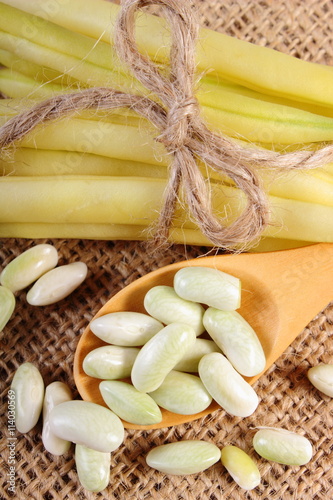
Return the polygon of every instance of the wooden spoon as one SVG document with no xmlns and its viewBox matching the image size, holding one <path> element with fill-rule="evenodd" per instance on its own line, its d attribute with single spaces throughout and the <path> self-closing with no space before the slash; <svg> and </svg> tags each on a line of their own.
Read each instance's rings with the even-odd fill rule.
<svg viewBox="0 0 333 500">
<path fill-rule="evenodd" d="M 333 245 L 322 243 L 296 249 L 265 253 L 249 253 L 204 257 L 172 264 L 145 275 L 123 289 L 110 299 L 98 312 L 95 317 L 118 311 L 133 311 L 144 312 L 143 299 L 147 291 L 154 286 L 163 284 L 172 286 L 174 274 L 182 267 L 191 266 L 204 266 L 216 268 L 240 278 L 242 283 L 242 303 L 238 311 L 252 326 L 261 340 L 267 359 L 266 370 L 272 365 L 308 324 L 333 298 Z M 74 362 L 74 379 L 82 399 L 106 406 L 99 392 L 99 380 L 86 375 L 83 370 L 82 365 L 85 356 L 92 350 L 106 344 L 95 336 L 88 327 L 83 333 L 76 350 Z M 205 411 L 194 415 L 179 415 L 163 410 L 163 421 L 157 425 L 141 426 L 124 422 L 125 428 L 142 429 L 162 428 L 198 419 L 220 408 L 214 401 Z M 246 379 L 252 384 L 259 378 L 260 374 Z"/>
</svg>

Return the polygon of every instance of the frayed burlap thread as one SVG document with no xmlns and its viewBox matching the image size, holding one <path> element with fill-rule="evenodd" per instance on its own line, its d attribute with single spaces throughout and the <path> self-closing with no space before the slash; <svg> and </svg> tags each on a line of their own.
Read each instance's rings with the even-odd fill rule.
<svg viewBox="0 0 333 500">
<path fill-rule="evenodd" d="M 277 169 L 314 168 L 332 160 L 333 154 L 331 145 L 316 151 L 303 150 L 285 154 L 240 146 L 227 137 L 213 133 L 201 119 L 199 105 L 195 97 L 195 48 L 199 26 L 188 1 L 162 0 L 158 2 L 170 24 L 172 37 L 169 74 L 167 78 L 154 63 L 139 52 L 135 39 L 135 16 L 138 9 L 154 4 L 155 0 L 123 0 L 115 32 L 115 46 L 120 59 L 126 63 L 134 75 L 156 98 L 152 99 L 107 88 L 93 88 L 70 94 L 55 96 L 10 119 L 0 130 L 0 148 L 5 148 L 21 139 L 32 131 L 37 125 L 67 116 L 79 110 L 92 109 L 112 110 L 116 108 L 130 108 L 153 123 L 159 131 L 156 141 L 162 142 L 172 159 L 165 196 L 156 229 L 154 241 L 160 246 L 166 243 L 177 204 L 180 199 L 184 200 L 189 214 L 204 235 L 216 246 L 228 249 L 243 249 L 261 235 L 263 230 L 270 222 L 270 213 L 268 201 L 258 173 L 258 167 L 268 167 Z M 241 214 L 230 224 L 226 218 L 216 215 L 212 207 L 210 185 L 198 168 L 198 159 L 221 175 L 229 177 L 245 196 L 247 201 Z"/>
</svg>

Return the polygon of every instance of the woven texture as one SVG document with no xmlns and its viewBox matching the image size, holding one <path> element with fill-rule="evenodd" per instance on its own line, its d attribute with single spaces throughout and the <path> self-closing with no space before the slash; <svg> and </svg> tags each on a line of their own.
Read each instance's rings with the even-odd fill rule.
<svg viewBox="0 0 333 500">
<path fill-rule="evenodd" d="M 331 399 L 318 393 L 305 377 L 308 368 L 320 362 L 333 363 L 333 305 L 329 305 L 307 327 L 272 367 L 254 386 L 261 401 L 257 411 L 246 419 L 231 417 L 221 410 L 191 423 L 154 431 L 126 431 L 125 443 L 112 454 L 112 466 L 110 486 L 100 494 L 89 493 L 80 486 L 77 478 L 73 456 L 73 447 L 64 457 L 54 457 L 44 450 L 41 440 L 41 423 L 24 436 L 16 432 L 15 451 L 16 498 L 45 500 L 106 498 L 111 499 L 211 499 L 329 500 L 333 497 L 332 449 L 333 403 Z M 196 257 L 207 253 L 206 248 L 175 245 L 162 255 L 151 255 L 142 242 L 109 242 L 78 240 L 50 240 L 59 252 L 61 265 L 82 259 L 90 269 L 86 281 L 70 296 L 58 304 L 41 308 L 28 306 L 23 292 L 17 293 L 17 305 L 13 317 L 0 335 L 1 362 L 1 455 L 4 462 L 1 467 L 0 498 L 8 498 L 8 469 L 7 394 L 15 369 L 23 362 L 29 361 L 39 367 L 46 384 L 59 379 L 68 383 L 77 397 L 72 370 L 74 353 L 80 335 L 98 309 L 115 293 L 141 276 L 159 267 L 178 261 Z M 199 11 L 201 25 L 309 60 L 333 65 L 333 37 L 331 32 L 333 8 L 331 1 L 298 0 L 275 2 L 270 0 L 258 2 L 245 0 L 194 0 L 194 4 Z M 221 447 L 227 444 L 238 445 L 255 458 L 262 475 L 262 482 L 256 489 L 248 492 L 240 489 L 219 462 L 201 474 L 186 476 L 167 476 L 151 469 L 145 464 L 145 455 L 154 446 L 181 439 L 205 439 Z M 259 425 L 279 426 L 305 434 L 314 445 L 314 456 L 310 463 L 301 467 L 289 467 L 262 460 L 254 451 L 251 444 L 255 426 Z M 0 270 L 17 255 L 41 241 L 2 239 L 0 243 Z"/>
</svg>

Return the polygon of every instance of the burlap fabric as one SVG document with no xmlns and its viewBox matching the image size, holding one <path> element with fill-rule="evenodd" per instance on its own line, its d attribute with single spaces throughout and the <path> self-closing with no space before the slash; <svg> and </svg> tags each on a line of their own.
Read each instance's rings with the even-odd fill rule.
<svg viewBox="0 0 333 500">
<path fill-rule="evenodd" d="M 318 393 L 306 379 L 307 369 L 319 362 L 332 363 L 333 349 L 332 337 L 333 305 L 329 305 L 307 327 L 274 366 L 254 385 L 261 401 L 255 414 L 245 419 L 231 417 L 221 410 L 197 421 L 172 428 L 153 431 L 126 431 L 125 443 L 112 454 L 111 482 L 108 488 L 99 494 L 90 493 L 81 488 L 77 479 L 72 449 L 64 457 L 54 457 L 44 450 L 41 440 L 41 423 L 26 435 L 15 434 L 15 499 L 59 500 L 76 498 L 153 499 L 217 500 L 221 499 L 326 500 L 333 498 L 332 449 L 333 405 L 331 399 Z M 57 304 L 41 308 L 28 306 L 23 292 L 17 293 L 17 306 L 11 320 L 1 334 L 1 454 L 2 460 L 0 494 L 1 498 L 10 498 L 8 470 L 7 392 L 15 370 L 23 361 L 30 361 L 39 367 L 46 384 L 56 380 L 68 382 L 77 397 L 72 374 L 73 355 L 80 335 L 98 309 L 116 292 L 139 277 L 159 267 L 178 261 L 203 255 L 208 248 L 173 246 L 163 254 L 152 256 L 141 242 L 110 242 L 79 240 L 51 240 L 60 253 L 60 265 L 82 259 L 88 265 L 89 273 L 85 283 L 68 298 Z M 309 60 L 333 65 L 333 36 L 331 30 L 333 19 L 333 4 L 327 0 L 256 1 L 240 0 L 195 0 L 195 4 L 199 11 L 201 24 L 223 32 Z M 145 454 L 154 446 L 181 439 L 205 439 L 221 447 L 227 444 L 235 444 L 246 450 L 258 463 L 262 476 L 261 486 L 249 492 L 240 489 L 219 463 L 200 474 L 188 476 L 166 476 L 149 468 L 145 462 Z M 305 434 L 314 445 L 314 456 L 310 463 L 301 467 L 287 467 L 262 460 L 252 449 L 253 428 L 259 425 L 275 425 Z M 0 270 L 17 255 L 40 241 L 5 239 L 0 241 Z"/>
</svg>

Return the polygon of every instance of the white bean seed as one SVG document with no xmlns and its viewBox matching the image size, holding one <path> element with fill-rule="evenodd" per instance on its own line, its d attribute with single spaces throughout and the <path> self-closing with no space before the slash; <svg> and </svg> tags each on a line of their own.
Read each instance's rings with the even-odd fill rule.
<svg viewBox="0 0 333 500">
<path fill-rule="evenodd" d="M 205 304 L 218 309 L 229 310 L 234 310 L 239 308 L 241 300 L 241 283 L 239 279 L 229 274 L 223 272 L 217 269 L 198 266 L 189 266 L 181 269 L 174 275 L 174 287 L 177 294 L 184 299 Z"/>
<path fill-rule="evenodd" d="M 6 287 L 0 285 L 0 332 L 1 332 L 10 319 L 14 310 L 16 301 L 14 295 L 12 291 Z"/>
<path fill-rule="evenodd" d="M 55 267 L 58 262 L 58 252 L 51 244 L 40 244 L 32 247 L 16 257 L 5 267 L 0 276 L 0 283 L 8 288 L 13 292 L 15 292 L 23 289 L 30 285 L 45 273 Z"/>
<path fill-rule="evenodd" d="M 125 346 L 132 347 L 144 345 L 152 337 L 165 326 L 155 319 L 146 314 L 136 312 L 124 311 L 120 312 L 109 313 L 99 317 L 91 321 L 90 326 L 91 331 L 99 338 L 108 343 L 120 346 Z"/>
<path fill-rule="evenodd" d="M 307 374 L 308 378 L 315 388 L 324 394 L 328 396 L 333 397 L 333 364 L 321 363 L 309 369 Z"/>
<path fill-rule="evenodd" d="M 86 374 L 94 378 L 111 380 L 129 377 L 135 360 L 139 352 L 139 349 L 134 347 L 124 347 L 111 345 L 109 346 L 103 346 L 95 349 L 89 352 L 84 359 L 83 364 L 83 369 Z"/>
<path fill-rule="evenodd" d="M 231 476 L 240 487 L 246 490 L 252 490 L 260 484 L 261 478 L 258 467 L 248 454 L 236 446 L 228 445 L 223 448 L 221 452 L 221 462 L 228 471 Z"/>
<path fill-rule="evenodd" d="M 130 384 L 120 381 L 111 381 L 107 380 L 100 383 L 99 387 L 103 398 L 108 407 L 122 419 L 133 424 L 144 425 L 150 425 L 158 423 L 162 421 L 162 415 L 158 406 L 152 398 L 147 394 L 139 391 Z"/>
<path fill-rule="evenodd" d="M 303 465 L 309 462 L 312 456 L 312 445 L 308 439 L 296 433 L 279 428 L 262 428 L 254 434 L 253 442 L 254 450 L 262 457 L 268 460 L 287 465 Z"/>
<path fill-rule="evenodd" d="M 214 444 L 209 442 L 198 440 L 184 440 L 155 447 L 146 455 L 146 461 L 149 466 L 156 469 L 161 472 L 174 475 L 183 475 L 194 474 L 205 470 L 217 462 L 220 458 L 221 454 L 219 448 Z"/>
<path fill-rule="evenodd" d="M 213 340 L 219 347 L 237 371 L 243 375 L 250 377 L 259 374 L 264 370 L 266 363 L 265 355 L 261 344 L 255 332 L 246 320 L 237 311 L 224 311 L 209 307 L 205 312 L 203 320 L 205 328 Z"/>
<path fill-rule="evenodd" d="M 142 392 L 151 392 L 157 389 L 162 383 L 166 376 L 180 360 L 186 351 L 195 343 L 196 337 L 195 332 L 191 326 L 180 323 L 172 323 L 164 328 L 153 337 L 143 346 L 135 360 L 131 375 L 133 385 L 138 390 Z"/>
<path fill-rule="evenodd" d="M 197 338 L 193 347 L 188 349 L 179 363 L 175 366 L 175 370 L 185 372 L 198 372 L 198 365 L 201 358 L 206 354 L 213 352 L 221 352 L 219 348 L 214 341 L 207 339 L 201 338 Z"/>
<path fill-rule="evenodd" d="M 46 450 L 54 455 L 60 456 L 67 452 L 70 448 L 71 442 L 58 437 L 51 431 L 49 419 L 50 413 L 55 406 L 66 401 L 70 401 L 72 398 L 71 390 L 64 382 L 56 381 L 50 384 L 46 387 L 43 405 L 43 419 L 42 440 Z"/>
<path fill-rule="evenodd" d="M 252 414 L 256 409 L 258 405 L 258 398 L 254 390 L 249 383 L 245 381 L 243 377 L 236 371 L 228 360 L 223 354 L 217 353 L 212 353 L 204 356 L 199 363 L 199 375 L 207 390 L 216 402 L 230 414 L 235 416 L 246 417 Z"/>
<path fill-rule="evenodd" d="M 75 463 L 80 483 L 86 490 L 94 492 L 100 492 L 108 486 L 110 479 L 111 455 L 110 453 L 105 453 L 94 450 L 82 445 L 76 444 L 75 449 Z"/>
<path fill-rule="evenodd" d="M 173 287 L 160 285 L 152 288 L 146 293 L 144 300 L 144 306 L 147 312 L 153 317 L 167 325 L 176 322 L 188 324 L 193 327 L 197 336 L 203 333 L 204 329 L 202 321 L 204 310 L 203 306 L 201 304 L 185 300 L 177 295 Z"/>
<path fill-rule="evenodd" d="M 39 278 L 29 291 L 26 298 L 28 303 L 35 306 L 43 306 L 55 303 L 66 297 L 76 289 L 84 280 L 87 274 L 87 267 L 85 263 L 81 262 L 75 262 L 67 265 L 57 267 L 49 271 Z"/>
<path fill-rule="evenodd" d="M 77 444 L 82 444 L 89 448 L 106 453 L 110 452 L 118 448 L 123 441 L 124 437 L 124 427 L 118 416 L 114 414 L 111 410 L 95 403 L 77 400 L 62 403 L 54 407 L 49 416 L 51 429 L 54 434 L 59 437 Z"/>
<path fill-rule="evenodd" d="M 165 378 L 159 388 L 149 394 L 156 402 L 161 407 L 176 414 L 189 415 L 198 413 L 204 410 L 210 405 L 212 398 L 205 388 L 199 377 L 191 374 L 176 371 L 172 370 Z"/>
<path fill-rule="evenodd" d="M 28 433 L 37 423 L 42 411 L 44 392 L 44 384 L 43 379 L 39 371 L 32 363 L 27 362 L 22 364 L 21 364 L 15 373 L 11 385 L 11 389 L 15 394 L 15 424 L 18 431 L 22 433 Z"/>
</svg>

